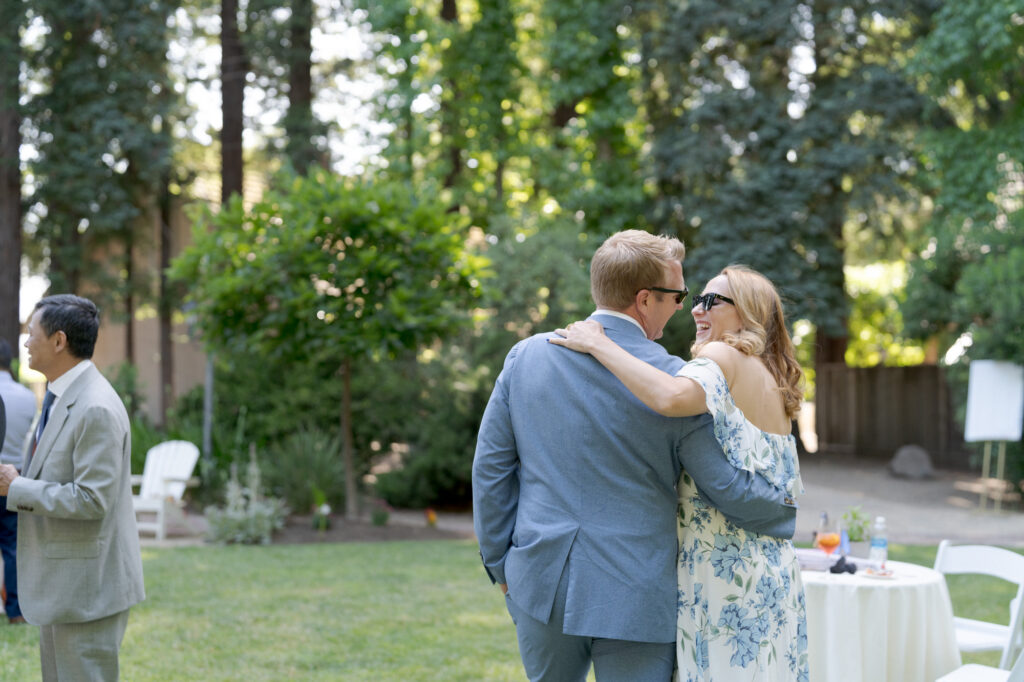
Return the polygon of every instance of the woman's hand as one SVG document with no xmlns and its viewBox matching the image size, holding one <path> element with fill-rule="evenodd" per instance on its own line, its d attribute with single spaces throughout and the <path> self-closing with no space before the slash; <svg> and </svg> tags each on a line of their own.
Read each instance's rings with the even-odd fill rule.
<svg viewBox="0 0 1024 682">
<path fill-rule="evenodd" d="M 594 320 L 572 322 L 567 328 L 561 328 L 554 330 L 558 337 L 550 338 L 548 342 L 577 351 L 585 353 L 592 353 L 603 343 L 607 341 L 602 325 Z"/>
</svg>

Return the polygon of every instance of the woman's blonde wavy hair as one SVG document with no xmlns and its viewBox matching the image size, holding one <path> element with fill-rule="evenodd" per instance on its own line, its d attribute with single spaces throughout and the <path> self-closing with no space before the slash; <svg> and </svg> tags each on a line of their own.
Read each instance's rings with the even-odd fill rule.
<svg viewBox="0 0 1024 682">
<path fill-rule="evenodd" d="M 787 416 L 793 418 L 799 411 L 803 396 L 803 377 L 785 321 L 781 298 L 771 281 L 758 272 L 744 265 L 730 265 L 718 273 L 728 278 L 730 294 L 743 327 L 738 333 L 725 333 L 721 341 L 748 355 L 760 357 L 777 383 L 783 399 Z M 704 343 L 695 343 L 691 349 L 692 357 L 696 355 Z"/>
</svg>

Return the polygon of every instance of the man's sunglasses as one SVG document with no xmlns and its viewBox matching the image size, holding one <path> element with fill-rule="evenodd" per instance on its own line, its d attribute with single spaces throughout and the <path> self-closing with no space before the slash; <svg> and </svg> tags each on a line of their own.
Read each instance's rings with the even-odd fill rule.
<svg viewBox="0 0 1024 682">
<path fill-rule="evenodd" d="M 675 303 L 678 305 L 682 303 L 689 293 L 688 289 L 679 290 L 655 286 L 645 287 L 650 290 L 665 293 L 675 294 Z"/>
<path fill-rule="evenodd" d="M 730 298 L 716 293 L 706 293 L 708 294 L 696 295 L 693 296 L 693 309 L 701 305 L 705 311 L 708 311 L 717 304 L 718 300 L 734 305 L 734 301 Z"/>
</svg>

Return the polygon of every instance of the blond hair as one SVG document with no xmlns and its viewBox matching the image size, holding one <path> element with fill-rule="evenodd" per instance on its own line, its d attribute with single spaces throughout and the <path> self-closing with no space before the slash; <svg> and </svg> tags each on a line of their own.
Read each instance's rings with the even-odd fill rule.
<svg viewBox="0 0 1024 682">
<path fill-rule="evenodd" d="M 802 385 L 802 372 L 795 358 L 794 347 L 786 325 L 781 298 L 770 280 L 756 271 L 744 265 L 730 265 L 718 273 L 728 278 L 730 293 L 743 328 L 737 333 L 728 332 L 723 335 L 721 341 L 748 355 L 760 357 L 779 387 L 787 416 L 793 418 L 799 411 L 803 396 Z M 691 349 L 694 357 L 705 343 L 695 343 Z"/>
<path fill-rule="evenodd" d="M 596 251 L 591 262 L 591 292 L 594 302 L 600 307 L 615 310 L 627 309 L 634 301 L 636 293 L 641 289 L 663 285 L 668 269 L 673 262 L 682 262 L 685 257 L 685 246 L 677 238 L 653 234 L 639 230 L 625 230 L 612 235 Z"/>
</svg>

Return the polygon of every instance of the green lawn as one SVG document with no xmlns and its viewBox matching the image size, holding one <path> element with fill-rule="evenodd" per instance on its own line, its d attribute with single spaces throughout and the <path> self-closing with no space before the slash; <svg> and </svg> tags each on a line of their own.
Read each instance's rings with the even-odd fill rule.
<svg viewBox="0 0 1024 682">
<path fill-rule="evenodd" d="M 976 575 L 951 575 L 946 577 L 954 612 L 958 616 L 1005 624 L 1009 623 L 1009 603 L 1015 594 L 1015 585 L 996 578 Z M 938 546 L 891 545 L 890 550 L 890 558 L 897 560 L 929 566 L 933 566 Z M 975 654 L 964 654 L 962 658 L 964 663 L 976 663 L 994 666 L 999 666 L 1000 652 L 984 652 Z M 1019 553 L 1024 554 L 1024 550 L 1014 549 Z"/>
<path fill-rule="evenodd" d="M 154 680 L 245 680 L 332 680 L 386 682 L 429 680 L 523 680 L 513 628 L 497 589 L 491 586 L 480 566 L 475 544 L 470 540 L 259 547 L 206 547 L 144 551 L 148 599 L 133 610 L 122 652 L 122 679 L 131 682 Z M 38 637 L 36 628 L 0 626 L 0 657 L 4 680 L 39 680 Z M 968 577 L 952 576 L 949 585 L 956 613 L 1006 621 L 1010 590 L 1000 581 L 967 587 Z M 891 551 L 892 558 L 931 566 L 936 548 L 895 545 Z M 965 659 L 995 665 L 999 658 L 993 654 Z"/>
</svg>

